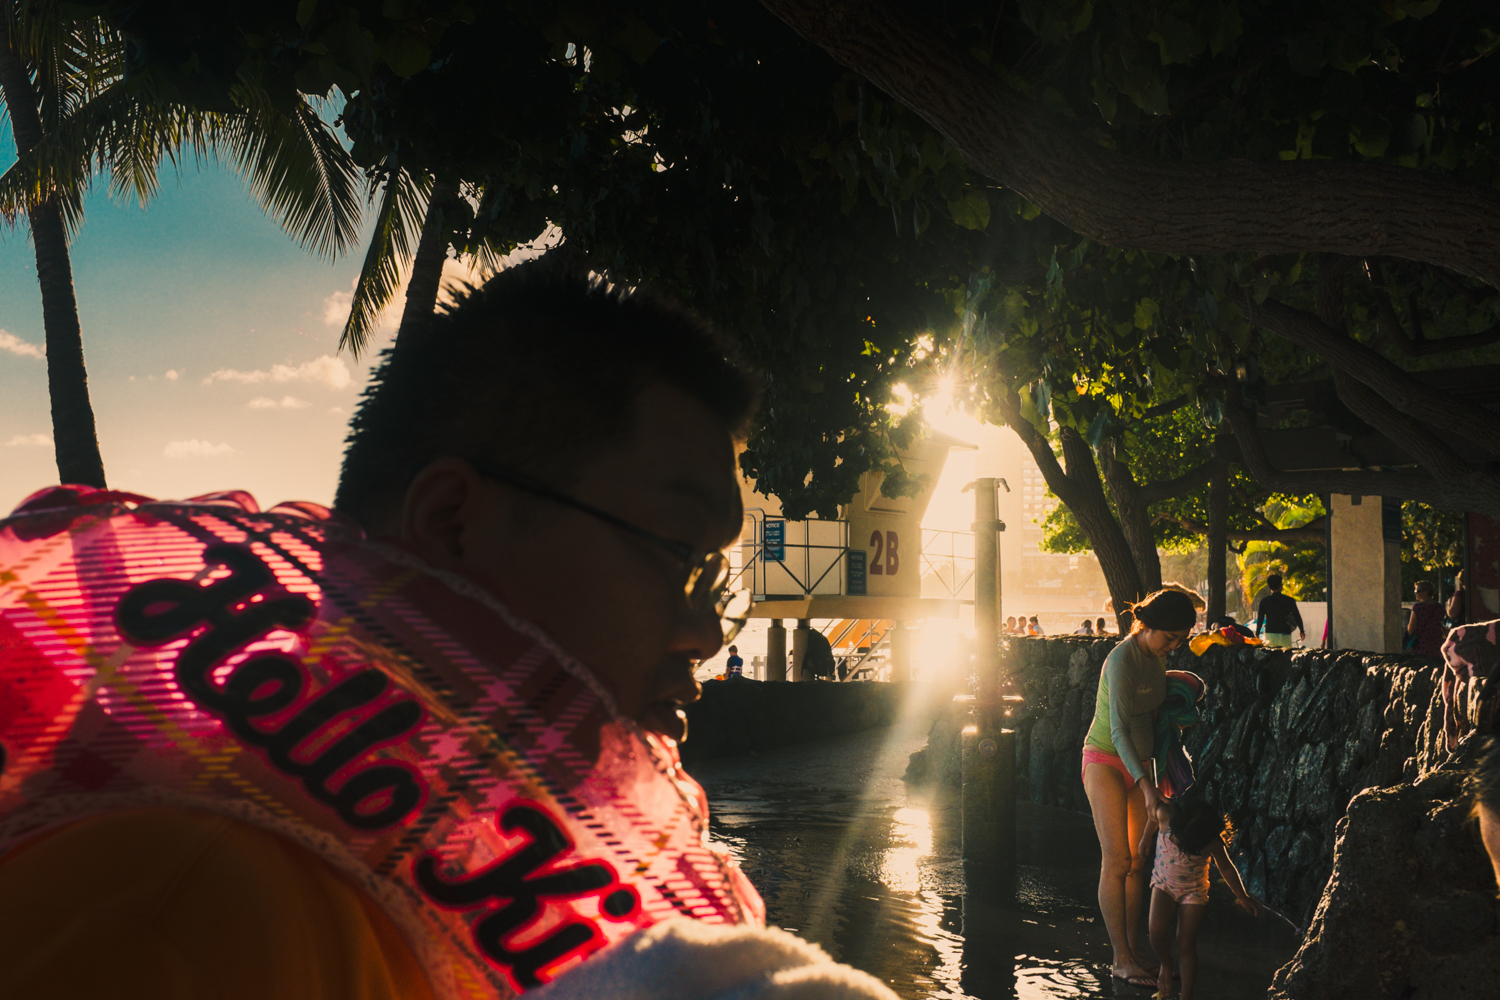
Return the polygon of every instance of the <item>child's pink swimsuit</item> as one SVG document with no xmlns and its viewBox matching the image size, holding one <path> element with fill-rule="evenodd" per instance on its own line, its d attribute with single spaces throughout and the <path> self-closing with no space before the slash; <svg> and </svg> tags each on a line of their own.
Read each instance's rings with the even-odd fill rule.
<svg viewBox="0 0 1500 1000">
<path fill-rule="evenodd" d="M 1208 870 L 1211 854 L 1191 855 L 1183 851 L 1165 830 L 1158 832 L 1155 862 L 1150 883 L 1153 889 L 1160 889 L 1172 896 L 1181 905 L 1208 904 L 1210 882 Z"/>
</svg>

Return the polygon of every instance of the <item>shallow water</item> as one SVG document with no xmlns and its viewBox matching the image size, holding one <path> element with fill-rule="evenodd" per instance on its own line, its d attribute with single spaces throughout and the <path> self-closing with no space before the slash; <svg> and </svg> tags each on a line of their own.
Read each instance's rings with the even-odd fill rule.
<svg viewBox="0 0 1500 1000">
<path fill-rule="evenodd" d="M 691 770 L 709 792 L 714 836 L 727 844 L 766 900 L 769 921 L 820 945 L 836 958 L 879 977 L 902 997 L 1006 998 L 1147 997 L 1154 993 L 1111 980 L 1107 939 L 1095 905 L 1099 852 L 1090 817 L 1026 803 L 1019 804 L 1016 899 L 1001 901 L 966 883 L 953 812 L 936 813 L 907 795 L 901 779 L 910 753 L 926 745 L 926 723 L 912 723 L 752 756 L 700 763 Z M 1297 942 L 1267 914 L 1255 919 L 1234 907 L 1231 892 L 1215 876 L 1210 907 L 1200 933 L 1198 998 L 1264 998 L 1275 970 L 1292 956 Z"/>
</svg>

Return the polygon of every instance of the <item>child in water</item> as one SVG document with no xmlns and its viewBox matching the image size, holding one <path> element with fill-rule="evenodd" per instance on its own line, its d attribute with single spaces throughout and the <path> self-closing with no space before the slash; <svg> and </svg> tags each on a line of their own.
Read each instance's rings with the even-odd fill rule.
<svg viewBox="0 0 1500 1000">
<path fill-rule="evenodd" d="M 1170 996 L 1173 974 L 1171 923 L 1176 916 L 1177 970 L 1181 980 L 1181 1000 L 1193 1000 L 1197 966 L 1196 936 L 1209 898 L 1209 861 L 1213 860 L 1243 909 L 1255 916 L 1260 906 L 1247 895 L 1237 868 L 1227 855 L 1223 839 L 1227 821 L 1204 797 L 1191 791 L 1174 799 L 1166 800 L 1147 818 L 1139 854 L 1147 854 L 1155 835 L 1155 862 L 1150 882 L 1152 891 L 1149 915 L 1150 943 L 1161 963 L 1157 996 L 1163 998 Z"/>
</svg>

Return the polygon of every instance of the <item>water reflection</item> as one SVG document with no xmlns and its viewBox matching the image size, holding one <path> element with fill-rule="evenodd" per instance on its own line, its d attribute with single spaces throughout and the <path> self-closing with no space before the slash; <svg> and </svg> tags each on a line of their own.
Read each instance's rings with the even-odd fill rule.
<svg viewBox="0 0 1500 1000">
<path fill-rule="evenodd" d="M 1019 826 L 1016 900 L 986 901 L 967 891 L 954 812 L 908 800 L 900 778 L 909 754 L 925 744 L 925 726 L 913 725 L 751 757 L 705 763 L 692 769 L 709 793 L 713 808 L 713 834 L 727 845 L 765 897 L 770 921 L 821 945 L 834 957 L 873 974 L 905 998 L 945 997 L 1000 1000 L 1004 998 L 1145 997 L 1151 994 L 1116 984 L 1109 976 L 1108 946 L 1094 906 L 1099 852 L 1088 817 L 1026 806 Z M 1264 997 L 1272 973 L 1294 950 L 1290 938 L 1211 907 L 1200 941 L 1202 994 L 1230 998 Z"/>
</svg>

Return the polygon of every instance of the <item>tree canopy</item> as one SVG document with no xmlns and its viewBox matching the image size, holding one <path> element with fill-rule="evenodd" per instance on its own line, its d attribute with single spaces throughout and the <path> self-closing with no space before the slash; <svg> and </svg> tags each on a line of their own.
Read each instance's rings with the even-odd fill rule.
<svg viewBox="0 0 1500 1000">
<path fill-rule="evenodd" d="M 508 4 L 307 0 L 301 3 L 105 5 L 133 40 L 133 71 L 209 107 L 245 78 L 278 97 L 340 95 L 353 154 L 378 187 L 402 175 L 461 192 L 440 219 L 453 252 L 498 255 L 555 231 L 565 252 L 616 280 L 660 283 L 738 334 L 767 379 L 766 405 L 744 465 L 792 514 L 832 512 L 869 468 L 887 469 L 887 491 L 910 489 L 894 453 L 918 423 L 888 409 L 893 386 L 954 389 L 978 415 L 1016 428 L 1102 564 L 1118 607 L 1160 577 L 1153 545 L 1194 531 L 1274 534 L 1268 499 L 1334 492 L 1395 495 L 1451 509 L 1500 513 L 1500 479 L 1483 464 L 1500 453 L 1500 420 L 1415 377 L 1420 369 L 1493 360 L 1500 335 L 1500 192 L 1496 192 L 1500 11 L 1479 0 L 1348 0 L 1302 8 L 1259 2 L 959 2 L 932 7 L 852 0 L 765 0 L 765 8 L 676 2 Z M 1281 472 L 1260 431 L 1311 419 L 1260 405 L 1266 381 L 1331 378 L 1351 417 L 1383 433 L 1409 456 L 1398 468 Z"/>
</svg>

